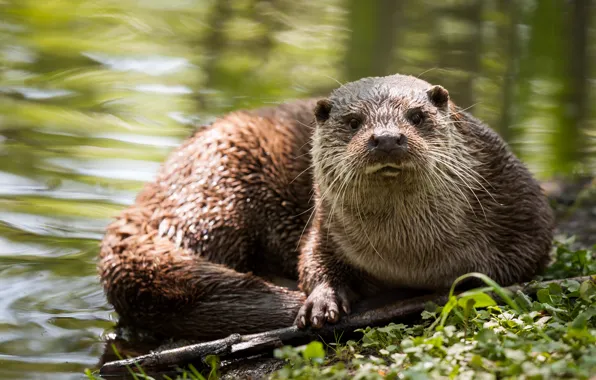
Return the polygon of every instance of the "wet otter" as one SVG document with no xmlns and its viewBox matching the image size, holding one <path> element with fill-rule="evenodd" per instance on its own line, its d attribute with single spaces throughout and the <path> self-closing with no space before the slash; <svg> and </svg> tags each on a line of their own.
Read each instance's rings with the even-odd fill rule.
<svg viewBox="0 0 596 380">
<path fill-rule="evenodd" d="M 109 226 L 101 247 L 99 271 L 109 301 L 113 304 L 123 323 L 144 328 L 166 336 L 208 340 L 234 333 L 249 333 L 296 324 L 301 327 L 337 321 L 342 310 L 349 314 L 352 302 L 383 290 L 415 288 L 434 291 L 446 289 L 458 275 L 473 271 L 483 272 L 504 285 L 530 279 L 547 265 L 554 227 L 551 211 L 536 181 L 496 133 L 451 102 L 447 90 L 410 76 L 395 75 L 386 77 L 366 78 L 341 86 L 326 99 L 297 101 L 277 107 L 231 113 L 198 131 L 169 157 L 154 182 L 148 184 L 131 207 Z M 283 288 L 264 279 L 273 275 L 299 279 L 300 291 Z"/>
</svg>

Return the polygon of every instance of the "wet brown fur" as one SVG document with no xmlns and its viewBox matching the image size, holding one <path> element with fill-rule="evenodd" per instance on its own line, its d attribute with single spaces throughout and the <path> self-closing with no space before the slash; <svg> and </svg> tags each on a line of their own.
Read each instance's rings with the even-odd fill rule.
<svg viewBox="0 0 596 380">
<path fill-rule="evenodd" d="M 436 290 L 447 288 L 458 275 L 473 271 L 485 273 L 503 285 L 528 280 L 547 265 L 553 226 L 551 211 L 536 181 L 496 133 L 448 100 L 447 91 L 415 78 L 397 75 L 383 78 L 368 78 L 342 86 L 316 108 L 317 122 L 313 121 L 314 100 L 299 101 L 272 108 L 232 113 L 201 129 L 170 155 L 155 181 L 145 186 L 134 204 L 109 226 L 101 247 L 99 271 L 108 298 L 125 324 L 141 327 L 165 336 L 210 340 L 233 333 L 254 332 L 291 325 L 299 312 L 298 325 L 317 325 L 338 319 L 341 308 L 348 313 L 352 302 L 382 290 L 413 288 Z M 406 169 L 400 178 L 366 177 L 359 173 L 369 163 L 365 144 L 371 132 L 381 130 L 404 132 L 408 137 L 408 155 L 402 163 Z M 279 276 L 295 279 L 299 276 L 300 289 L 309 295 L 306 304 L 304 293 L 277 286 L 263 278 Z M 425 113 L 425 123 L 418 130 L 408 123 L 408 112 L 418 107 Z M 365 119 L 357 133 L 345 129 L 345 119 L 354 113 Z M 431 152 L 457 152 L 445 166 L 433 160 Z M 468 177 L 452 173 L 453 164 L 468 166 Z M 443 170 L 443 183 L 432 176 L 436 167 Z"/>
<path fill-rule="evenodd" d="M 301 101 L 292 104 L 250 112 L 242 111 L 229 114 L 197 132 L 170 155 L 153 182 L 146 185 L 133 205 L 122 213 L 108 228 L 101 246 L 99 271 L 109 302 L 113 304 L 123 324 L 142 328 L 167 337 L 198 339 L 214 339 L 234 332 L 247 333 L 291 325 L 304 297 L 302 293 L 276 286 L 255 275 L 297 278 L 297 242 L 307 221 L 312 203 L 312 180 L 309 172 L 303 172 L 311 165 L 309 157 L 313 101 Z"/>
<path fill-rule="evenodd" d="M 297 324 L 321 326 L 325 321 L 336 321 L 341 310 L 349 312 L 352 301 L 388 289 L 413 288 L 435 291 L 448 288 L 457 277 L 469 272 L 482 272 L 503 285 L 528 280 L 547 266 L 553 235 L 552 212 L 537 182 L 496 133 L 450 101 L 446 90 L 413 77 L 395 75 L 381 78 L 366 78 L 345 85 L 333 92 L 329 98 L 320 102 L 315 113 L 318 120 L 313 140 L 314 181 L 316 205 L 313 225 L 302 250 L 299 266 L 301 287 L 310 296 L 298 316 Z M 396 178 L 362 174 L 369 161 L 366 145 L 372 133 L 404 133 L 408 139 L 408 154 L 397 162 L 404 170 Z M 420 110 L 425 117 L 422 124 L 416 126 L 408 119 L 413 110 Z M 346 120 L 360 119 L 362 124 L 357 131 L 351 131 Z"/>
</svg>

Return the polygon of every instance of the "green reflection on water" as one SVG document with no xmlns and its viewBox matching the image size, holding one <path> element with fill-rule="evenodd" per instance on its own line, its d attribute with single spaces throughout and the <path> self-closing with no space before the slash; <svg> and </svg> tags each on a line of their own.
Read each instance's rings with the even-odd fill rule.
<svg viewBox="0 0 596 380">
<path fill-rule="evenodd" d="M 109 218 L 130 202 L 143 182 L 149 180 L 170 149 L 191 132 L 193 123 L 207 123 L 220 113 L 242 107 L 253 107 L 326 92 L 343 82 L 365 76 L 399 72 L 416 75 L 447 87 L 455 101 L 496 128 L 540 177 L 583 170 L 593 173 L 595 148 L 594 65 L 596 31 L 589 18 L 595 14 L 588 1 L 452 1 L 448 2 L 327 0 L 315 2 L 280 0 L 259 1 L 69 0 L 7 0 L 0 2 L 0 202 L 0 378 L 34 378 L 44 372 L 58 378 L 78 377 L 83 368 L 94 365 L 101 351 L 100 335 L 111 325 L 109 308 L 98 284 L 94 269 L 98 241 Z"/>
</svg>

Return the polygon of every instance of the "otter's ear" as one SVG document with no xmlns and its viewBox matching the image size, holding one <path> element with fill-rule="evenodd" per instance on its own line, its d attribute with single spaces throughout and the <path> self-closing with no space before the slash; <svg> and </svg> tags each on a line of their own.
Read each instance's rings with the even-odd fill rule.
<svg viewBox="0 0 596 380">
<path fill-rule="evenodd" d="M 449 94 L 446 89 L 439 85 L 435 85 L 426 92 L 430 101 L 434 105 L 438 108 L 443 109 L 447 106 L 449 99 Z"/>
<path fill-rule="evenodd" d="M 314 110 L 314 113 L 317 121 L 321 123 L 327 120 L 329 117 L 332 106 L 331 102 L 327 99 L 323 99 L 318 101 Z"/>
</svg>

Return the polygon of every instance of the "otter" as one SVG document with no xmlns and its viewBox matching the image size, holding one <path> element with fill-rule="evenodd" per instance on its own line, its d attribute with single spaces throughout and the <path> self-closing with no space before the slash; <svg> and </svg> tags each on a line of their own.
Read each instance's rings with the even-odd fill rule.
<svg viewBox="0 0 596 380">
<path fill-rule="evenodd" d="M 148 330 L 159 336 L 200 340 L 215 339 L 234 333 L 252 333 L 293 325 L 317 328 L 349 314 L 354 303 L 381 292 L 445 291 L 460 274 L 482 272 L 504 286 L 531 279 L 548 265 L 554 229 L 553 214 L 537 181 L 496 132 L 454 104 L 445 88 L 411 76 L 399 75 L 364 78 L 338 87 L 327 98 L 299 100 L 274 107 L 232 112 L 201 128 L 170 154 L 154 180 L 145 186 L 132 206 L 122 212 L 108 227 L 101 245 L 98 269 L 107 298 L 119 315 L 121 324 Z M 276 276 L 297 280 L 298 290 L 274 284 Z"/>
</svg>

